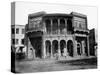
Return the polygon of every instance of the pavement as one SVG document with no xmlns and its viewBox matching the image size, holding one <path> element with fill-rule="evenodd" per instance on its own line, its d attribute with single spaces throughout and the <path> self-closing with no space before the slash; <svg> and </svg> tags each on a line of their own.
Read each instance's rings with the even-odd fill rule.
<svg viewBox="0 0 100 75">
<path fill-rule="evenodd" d="M 71 70 L 86 69 L 92 69 L 97 68 L 97 58 L 95 57 L 90 57 L 86 58 L 80 58 L 82 59 L 78 58 L 75 59 L 71 58 L 67 58 L 69 59 L 62 58 L 58 60 L 56 59 L 57 60 L 53 59 L 41 59 L 39 60 L 40 59 L 35 60 L 25 61 L 16 61 L 16 72 L 18 73 L 22 73 L 37 72 L 43 72 L 52 71 L 56 71 Z"/>
</svg>

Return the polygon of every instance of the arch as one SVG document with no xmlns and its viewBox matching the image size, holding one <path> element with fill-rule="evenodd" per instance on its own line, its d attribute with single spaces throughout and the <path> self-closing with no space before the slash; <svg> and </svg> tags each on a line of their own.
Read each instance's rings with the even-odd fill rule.
<svg viewBox="0 0 100 75">
<path fill-rule="evenodd" d="M 68 40 L 67 45 L 67 47 L 69 55 L 70 56 L 74 57 L 73 56 L 73 41 L 72 40 Z"/>
<path fill-rule="evenodd" d="M 61 54 L 62 57 L 64 53 L 65 54 L 64 48 L 65 50 L 66 46 L 66 41 L 65 40 L 61 40 L 60 42 L 60 46 Z"/>
<path fill-rule="evenodd" d="M 35 51 L 35 53 L 36 57 L 37 57 L 41 58 L 42 56 L 42 37 L 31 37 L 29 38 L 30 42 L 30 43 L 32 47 Z"/>
<path fill-rule="evenodd" d="M 57 34 L 58 32 L 58 20 L 57 19 L 53 19 L 53 22 L 52 20 L 53 25 L 52 30 L 53 34 Z"/>
<path fill-rule="evenodd" d="M 63 34 L 66 29 L 64 28 L 66 28 L 65 25 L 65 20 L 64 19 L 60 19 L 60 27 L 59 25 L 60 29 L 60 33 Z"/>
<path fill-rule="evenodd" d="M 49 35 L 51 32 L 51 21 L 48 19 L 45 20 L 46 30 Z"/>
<path fill-rule="evenodd" d="M 47 57 L 50 56 L 51 52 L 51 42 L 48 40 L 45 41 L 46 53 Z"/>
<path fill-rule="evenodd" d="M 54 55 L 58 53 L 58 41 L 57 40 L 53 40 L 52 43 L 52 51 L 54 56 L 56 56 Z"/>
<path fill-rule="evenodd" d="M 81 55 L 81 45 L 78 41 L 77 46 L 77 54 L 80 55 Z"/>
</svg>

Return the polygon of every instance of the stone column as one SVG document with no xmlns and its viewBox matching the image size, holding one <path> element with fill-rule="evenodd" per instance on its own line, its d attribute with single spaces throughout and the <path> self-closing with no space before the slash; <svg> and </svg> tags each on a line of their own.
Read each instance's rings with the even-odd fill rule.
<svg viewBox="0 0 100 75">
<path fill-rule="evenodd" d="M 43 59 L 46 58 L 46 52 L 45 41 L 46 40 L 42 39 L 42 57 Z M 43 38 L 43 37 L 42 36 L 42 38 Z"/>
<path fill-rule="evenodd" d="M 85 41 L 81 41 L 82 45 L 82 55 L 85 55 Z"/>
<path fill-rule="evenodd" d="M 89 34 L 87 37 L 87 45 L 88 49 L 87 47 L 88 51 L 88 56 L 90 56 L 90 52 L 89 45 Z"/>
<path fill-rule="evenodd" d="M 67 19 L 65 19 L 65 23 L 66 33 L 67 36 Z"/>
<path fill-rule="evenodd" d="M 26 37 L 26 54 L 28 60 L 28 44 L 29 42 L 27 34 Z"/>
<path fill-rule="evenodd" d="M 51 22 L 50 26 L 51 24 L 51 30 L 50 34 L 52 35 L 52 25 L 53 27 L 52 19 L 50 20 Z"/>
<path fill-rule="evenodd" d="M 58 19 L 58 33 L 60 36 L 60 19 Z"/>
<path fill-rule="evenodd" d="M 27 38 L 27 43 L 28 41 L 27 46 L 27 56 L 29 60 L 29 56 L 30 44 L 31 46 L 29 38 Z"/>
<path fill-rule="evenodd" d="M 53 55 L 53 49 L 52 40 L 51 43 L 51 49 L 50 56 L 52 59 Z"/>
<path fill-rule="evenodd" d="M 78 56 L 77 51 L 77 42 L 78 41 L 74 40 L 74 56 L 77 57 Z"/>
<path fill-rule="evenodd" d="M 47 23 L 43 22 L 44 26 L 43 24 L 43 33 L 46 34 L 47 34 L 47 31 L 46 24 Z"/>
<path fill-rule="evenodd" d="M 33 47 L 33 59 L 35 59 L 36 58 L 35 49 Z"/>
<path fill-rule="evenodd" d="M 30 41 L 28 37 L 28 42 L 27 49 L 28 55 L 27 53 L 28 59 L 33 59 L 33 46 L 32 46 Z"/>
<path fill-rule="evenodd" d="M 69 56 L 67 46 L 67 40 L 66 43 L 66 56 Z"/>
<path fill-rule="evenodd" d="M 60 46 L 60 41 L 58 41 L 58 59 L 61 55 Z M 59 38 L 59 40 L 60 40 L 60 39 Z"/>
<path fill-rule="evenodd" d="M 57 59 L 58 61 L 61 55 L 60 48 L 60 44 L 58 40 L 58 48 L 57 55 Z"/>
<path fill-rule="evenodd" d="M 77 42 L 75 34 L 73 38 L 74 42 L 73 40 L 73 44 L 74 50 L 73 48 L 74 52 L 73 50 L 74 54 L 73 52 L 75 58 L 76 57 L 78 56 L 77 49 Z"/>
</svg>

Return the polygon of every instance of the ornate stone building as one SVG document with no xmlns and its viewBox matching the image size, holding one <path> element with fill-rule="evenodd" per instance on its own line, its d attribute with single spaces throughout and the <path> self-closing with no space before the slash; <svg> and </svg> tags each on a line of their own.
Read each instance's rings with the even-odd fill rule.
<svg viewBox="0 0 100 75">
<path fill-rule="evenodd" d="M 70 57 L 74 58 L 79 57 L 85 57 L 89 56 L 89 31 L 87 27 L 87 16 L 79 13 L 73 12 L 69 14 L 57 13 L 53 13 L 49 14 L 44 12 L 37 12 L 39 13 L 29 14 L 28 19 L 28 24 L 26 26 L 26 40 L 27 50 L 27 54 L 28 58 L 53 58 L 60 57 L 58 58 L 66 57 Z"/>
</svg>

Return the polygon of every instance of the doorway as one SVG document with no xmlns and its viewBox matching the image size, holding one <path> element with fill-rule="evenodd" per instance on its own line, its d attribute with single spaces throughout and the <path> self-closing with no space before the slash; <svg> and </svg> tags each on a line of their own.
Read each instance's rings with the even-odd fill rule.
<svg viewBox="0 0 100 75">
<path fill-rule="evenodd" d="M 32 46 L 35 51 L 35 53 L 36 57 L 41 58 L 42 56 L 42 51 L 41 53 L 42 49 L 42 37 L 33 37 L 29 38 Z"/>
<path fill-rule="evenodd" d="M 67 45 L 69 56 L 73 57 L 73 44 L 72 40 L 68 40 Z"/>
</svg>

